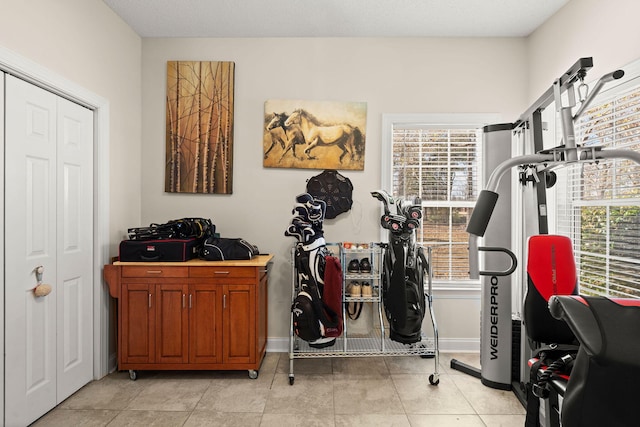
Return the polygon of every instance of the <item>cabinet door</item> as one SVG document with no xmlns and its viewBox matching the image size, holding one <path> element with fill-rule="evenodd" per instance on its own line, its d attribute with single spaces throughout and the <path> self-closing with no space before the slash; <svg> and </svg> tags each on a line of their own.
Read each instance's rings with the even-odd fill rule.
<svg viewBox="0 0 640 427">
<path fill-rule="evenodd" d="M 154 363 L 155 325 L 155 306 L 153 302 L 153 286 L 146 284 L 122 284 L 120 315 L 121 324 L 120 331 L 120 360 L 125 363 Z"/>
<path fill-rule="evenodd" d="M 156 313 L 156 363 L 188 363 L 188 321 L 187 298 L 188 285 L 179 284 L 161 284 L 156 286 Z"/>
<path fill-rule="evenodd" d="M 223 351 L 225 363 L 254 363 L 256 355 L 256 294 L 255 285 L 226 285 L 223 298 L 224 320 L 224 331 L 223 336 L 224 349 Z"/>
<path fill-rule="evenodd" d="M 222 314 L 223 286 L 212 284 L 200 284 L 190 286 L 189 291 L 189 363 L 220 363 L 222 351 Z"/>
</svg>

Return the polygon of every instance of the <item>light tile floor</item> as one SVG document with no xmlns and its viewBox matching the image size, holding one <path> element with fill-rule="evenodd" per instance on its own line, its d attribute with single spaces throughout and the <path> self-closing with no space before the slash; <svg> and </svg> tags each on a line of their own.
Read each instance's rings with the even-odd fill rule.
<svg viewBox="0 0 640 427">
<path fill-rule="evenodd" d="M 289 362 L 287 353 L 267 353 L 257 379 L 250 380 L 246 371 L 230 372 L 195 371 L 139 372 L 137 381 L 131 381 L 127 372 L 113 373 L 100 380 L 89 383 L 36 422 L 36 426 L 269 426 L 277 427 L 300 426 L 356 426 L 469 427 L 473 426 L 504 427 L 524 426 L 525 410 L 513 393 L 484 387 L 477 379 L 450 368 L 450 359 L 454 358 L 477 367 L 479 354 L 440 354 L 439 384 L 430 386 L 428 378 L 434 371 L 434 360 L 417 357 L 322 358 L 314 359 L 296 359 L 294 363 L 295 385 L 289 385 Z"/>
</svg>

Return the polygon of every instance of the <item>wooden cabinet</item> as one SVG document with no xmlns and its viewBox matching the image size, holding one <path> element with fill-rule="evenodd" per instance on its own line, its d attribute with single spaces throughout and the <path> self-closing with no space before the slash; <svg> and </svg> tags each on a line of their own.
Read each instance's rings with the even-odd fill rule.
<svg viewBox="0 0 640 427">
<path fill-rule="evenodd" d="M 267 268 L 273 256 L 262 255 L 247 261 L 233 261 L 211 262 L 196 260 L 179 263 L 131 263 L 117 262 L 105 266 L 104 275 L 112 296 L 118 299 L 118 370 L 129 370 L 133 379 L 136 370 L 187 369 L 238 370 L 247 369 L 252 378 L 256 376 L 266 348 L 267 330 Z"/>
</svg>

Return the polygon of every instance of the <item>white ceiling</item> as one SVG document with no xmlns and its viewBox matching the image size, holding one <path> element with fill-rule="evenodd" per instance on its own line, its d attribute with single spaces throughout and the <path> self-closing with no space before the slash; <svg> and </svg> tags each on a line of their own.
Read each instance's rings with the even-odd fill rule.
<svg viewBox="0 0 640 427">
<path fill-rule="evenodd" d="M 570 0 L 268 0 L 102 0 L 112 9 L 142 37 L 519 37 L 528 35 L 566 4 Z"/>
</svg>

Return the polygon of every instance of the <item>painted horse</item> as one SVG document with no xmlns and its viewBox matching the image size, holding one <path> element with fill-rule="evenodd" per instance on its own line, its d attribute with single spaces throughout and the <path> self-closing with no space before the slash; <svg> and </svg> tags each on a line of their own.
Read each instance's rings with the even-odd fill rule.
<svg viewBox="0 0 640 427">
<path fill-rule="evenodd" d="M 288 118 L 287 113 L 273 113 L 274 117 L 265 128 L 271 133 L 272 142 L 269 148 L 265 151 L 264 156 L 265 160 L 267 158 L 270 151 L 272 150 L 276 143 L 279 143 L 283 149 L 280 161 L 283 159 L 287 152 L 291 150 L 296 159 L 295 146 L 307 143 L 299 126 L 297 125 L 286 126 L 285 123 Z M 281 128 L 281 132 L 276 132 L 277 128 Z"/>
<path fill-rule="evenodd" d="M 346 124 L 324 125 L 315 116 L 303 109 L 296 109 L 285 122 L 285 126 L 299 125 L 308 144 L 304 151 L 309 159 L 316 159 L 310 153 L 313 148 L 317 146 L 338 146 L 342 151 L 339 160 L 341 164 L 343 159 L 348 153 L 351 160 L 360 160 L 364 151 L 364 138 L 359 128 Z"/>
</svg>

